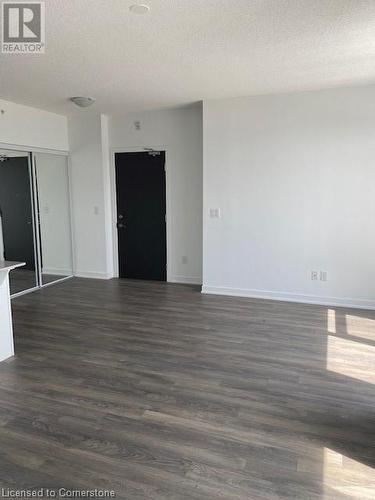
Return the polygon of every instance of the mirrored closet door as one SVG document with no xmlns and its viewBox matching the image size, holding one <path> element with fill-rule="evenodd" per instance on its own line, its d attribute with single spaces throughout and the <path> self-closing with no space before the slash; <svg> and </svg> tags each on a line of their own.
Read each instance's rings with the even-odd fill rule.
<svg viewBox="0 0 375 500">
<path fill-rule="evenodd" d="M 14 261 L 27 263 L 24 267 L 12 271 L 10 275 L 10 286 L 11 294 L 16 294 L 38 286 L 38 272 L 35 239 L 35 222 L 33 202 L 32 180 L 30 154 L 25 152 L 6 150 L 0 150 L 0 260 Z"/>
<path fill-rule="evenodd" d="M 35 169 L 35 180 L 37 195 L 38 214 L 40 233 L 39 245 L 40 249 L 40 274 L 41 284 L 45 285 L 73 275 L 71 228 L 68 166 L 67 157 L 65 156 L 42 153 L 35 153 L 34 157 Z"/>
<path fill-rule="evenodd" d="M 0 260 L 26 262 L 25 266 L 10 272 L 10 287 L 12 296 L 36 289 L 72 276 L 73 272 L 68 167 L 67 156 L 43 153 L 34 153 L 0 149 Z"/>
</svg>

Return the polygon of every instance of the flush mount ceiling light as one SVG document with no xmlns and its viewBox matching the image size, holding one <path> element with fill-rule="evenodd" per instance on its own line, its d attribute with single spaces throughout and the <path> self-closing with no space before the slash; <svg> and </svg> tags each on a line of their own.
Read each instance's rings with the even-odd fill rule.
<svg viewBox="0 0 375 500">
<path fill-rule="evenodd" d="M 150 7 L 148 5 L 144 4 L 134 4 L 129 7 L 130 12 L 141 15 L 144 14 L 148 13 L 150 11 Z"/>
<path fill-rule="evenodd" d="M 87 107 L 91 105 L 95 102 L 95 99 L 90 97 L 86 97 L 78 96 L 76 97 L 71 97 L 70 100 L 75 104 L 80 107 Z"/>
</svg>

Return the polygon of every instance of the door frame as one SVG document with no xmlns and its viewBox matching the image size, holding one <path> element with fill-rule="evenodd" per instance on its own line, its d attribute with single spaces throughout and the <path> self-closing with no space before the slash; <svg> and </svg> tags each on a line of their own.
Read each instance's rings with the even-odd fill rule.
<svg viewBox="0 0 375 500">
<path fill-rule="evenodd" d="M 119 147 L 111 148 L 111 164 L 110 173 L 111 195 L 112 223 L 113 261 L 113 273 L 115 278 L 119 278 L 119 267 L 118 260 L 119 256 L 117 226 L 117 205 L 116 182 L 116 174 L 115 155 L 118 153 L 132 153 L 136 152 L 143 153 L 147 152 L 146 146 L 126 147 Z M 167 269 L 167 277 L 166 281 L 170 282 L 173 275 L 171 267 L 171 257 L 173 254 L 172 241 L 171 206 L 171 173 L 168 162 L 169 156 L 169 148 L 165 145 L 149 145 L 147 148 L 165 152 L 165 171 L 166 193 L 166 241 L 167 253 L 166 257 Z"/>
</svg>

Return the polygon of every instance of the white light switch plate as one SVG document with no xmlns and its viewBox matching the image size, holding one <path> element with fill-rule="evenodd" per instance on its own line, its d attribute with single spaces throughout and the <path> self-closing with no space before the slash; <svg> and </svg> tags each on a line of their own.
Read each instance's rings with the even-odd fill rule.
<svg viewBox="0 0 375 500">
<path fill-rule="evenodd" d="M 328 277 L 328 273 L 325 271 L 320 271 L 320 280 L 323 281 L 327 281 Z"/>
<path fill-rule="evenodd" d="M 218 219 L 221 218 L 221 212 L 220 208 L 210 208 L 209 212 L 210 218 L 214 218 Z"/>
</svg>

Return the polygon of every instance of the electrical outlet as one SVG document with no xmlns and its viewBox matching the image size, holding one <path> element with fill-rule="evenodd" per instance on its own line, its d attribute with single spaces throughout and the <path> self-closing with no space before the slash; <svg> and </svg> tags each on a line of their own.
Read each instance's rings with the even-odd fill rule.
<svg viewBox="0 0 375 500">
<path fill-rule="evenodd" d="M 323 282 L 327 281 L 328 277 L 327 272 L 325 271 L 320 271 L 320 281 L 325 281 Z"/>
<path fill-rule="evenodd" d="M 188 257 L 186 256 L 182 256 L 182 264 L 187 264 L 188 262 Z"/>
<path fill-rule="evenodd" d="M 316 281 L 314 280 L 318 280 L 318 272 L 316 271 L 311 271 L 311 280 Z"/>
</svg>

